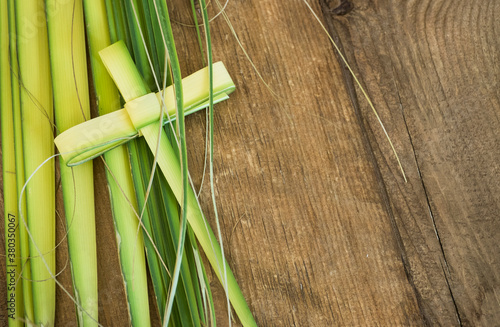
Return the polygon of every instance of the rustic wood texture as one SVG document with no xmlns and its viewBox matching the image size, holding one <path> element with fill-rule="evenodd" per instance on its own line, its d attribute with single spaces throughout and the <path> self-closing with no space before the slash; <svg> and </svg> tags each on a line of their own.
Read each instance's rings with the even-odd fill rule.
<svg viewBox="0 0 500 327">
<path fill-rule="evenodd" d="M 215 174 L 216 192 L 226 254 L 259 326 L 347 326 L 496 325 L 500 319 L 500 261 L 499 182 L 500 138 L 499 49 L 500 20 L 494 18 L 500 7 L 496 1 L 422 1 L 370 0 L 344 1 L 310 2 L 346 53 L 347 58 L 373 100 L 401 158 L 409 182 L 405 183 L 380 126 L 319 26 L 303 1 L 231 0 L 226 10 L 246 50 L 277 98 L 258 77 L 221 16 L 211 24 L 215 59 L 224 61 L 238 88 L 229 99 L 215 108 Z M 95 166 L 99 260 L 100 322 L 105 326 L 127 326 L 128 321 L 103 165 L 96 159 Z M 194 29 L 179 23 L 192 23 L 187 1 L 169 1 L 184 76 L 202 67 Z M 205 114 L 200 112 L 187 118 L 189 166 L 197 188 L 200 184 L 204 162 Z M 58 326 L 74 326 L 74 305 L 58 290 Z M 65 241 L 58 248 L 58 267 L 62 283 L 71 290 Z M 219 325 L 226 326 L 224 293 L 216 280 L 212 282 L 219 312 Z M 210 220 L 214 224 L 208 184 L 203 184 L 201 200 Z M 0 286 L 0 326 L 5 322 L 5 285 Z M 59 240 L 64 237 L 62 203 L 58 194 Z M 5 262 L 1 260 L 2 281 L 5 277 Z M 160 324 L 154 313 L 154 325 Z"/>
<path fill-rule="evenodd" d="M 356 93 L 352 100 L 360 115 L 381 176 L 382 187 L 390 204 L 389 214 L 393 219 L 409 280 L 415 291 L 424 319 L 428 324 L 480 326 L 495 326 L 500 322 L 500 221 L 500 188 L 498 182 L 500 151 L 500 96 L 498 85 L 500 68 L 498 55 L 500 48 L 497 35 L 500 30 L 500 21 L 494 17 L 500 10 L 500 3 L 492 1 L 354 1 L 354 9 L 343 17 L 333 14 L 331 3 L 321 2 L 330 33 L 337 35 L 343 45 L 349 61 L 363 81 L 379 112 L 395 144 L 408 176 L 408 183 L 404 183 L 378 124 L 347 73 L 347 86 Z"/>
</svg>

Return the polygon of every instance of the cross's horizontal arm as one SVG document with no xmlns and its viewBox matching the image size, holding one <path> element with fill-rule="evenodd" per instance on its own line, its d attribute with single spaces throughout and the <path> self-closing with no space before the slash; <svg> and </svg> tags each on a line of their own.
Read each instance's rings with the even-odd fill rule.
<svg viewBox="0 0 500 327">
<path fill-rule="evenodd" d="M 96 157 L 111 149 L 123 144 L 140 135 L 138 129 L 159 120 L 161 106 L 145 106 L 132 105 L 140 103 L 140 97 L 128 103 L 129 110 L 122 109 L 87 121 L 67 130 L 56 137 L 54 141 L 59 151 L 69 167 L 80 164 Z M 208 106 L 209 91 L 208 66 L 183 79 L 185 116 Z M 227 99 L 229 94 L 234 91 L 235 86 L 223 63 L 219 62 L 213 64 L 214 80 L 214 104 Z M 159 103 L 165 103 L 164 124 L 175 119 L 175 96 L 173 87 L 169 86 L 162 92 L 155 93 Z M 134 115 L 134 122 L 139 128 L 135 127 L 131 120 L 130 114 Z"/>
</svg>

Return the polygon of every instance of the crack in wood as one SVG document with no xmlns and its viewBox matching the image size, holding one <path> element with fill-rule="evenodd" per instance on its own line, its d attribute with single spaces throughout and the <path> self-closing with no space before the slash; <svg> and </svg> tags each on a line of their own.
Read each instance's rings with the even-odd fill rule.
<svg viewBox="0 0 500 327">
<path fill-rule="evenodd" d="M 431 206 L 430 201 L 427 190 L 421 171 L 416 152 L 414 145 L 412 136 L 409 129 L 403 107 L 398 85 L 397 85 L 395 77 L 394 79 L 394 83 L 396 90 L 397 95 L 401 113 L 409 140 L 418 175 L 425 197 L 427 207 L 429 214 L 438 243 L 440 247 L 441 255 L 445 266 L 441 265 L 443 273 L 449 292 L 452 301 L 455 309 L 455 313 L 457 317 L 460 326 L 462 326 L 462 322 L 460 317 L 460 313 L 456 302 L 453 293 L 451 286 L 449 282 L 449 276 L 451 276 L 448 263 L 444 249 L 437 227 L 434 214 Z M 394 67 L 393 69 L 393 76 L 394 74 Z"/>
<path fill-rule="evenodd" d="M 411 235 L 402 234 L 410 217 L 403 217 L 401 222 L 395 210 L 399 210 L 396 201 L 392 196 L 399 196 L 390 191 L 391 180 L 386 180 L 383 155 L 379 159 L 376 140 L 368 122 L 362 113 L 354 80 L 338 53 L 334 50 L 342 72 L 347 93 L 353 106 L 362 135 L 364 147 L 373 166 L 380 190 L 381 197 L 391 223 L 395 240 L 401 253 L 401 259 L 406 277 L 413 290 L 424 325 L 431 325 L 438 321 L 447 322 L 446 324 L 461 326 L 469 324 L 467 309 L 462 302 L 461 286 L 459 281 L 453 282 L 454 287 L 452 287 L 452 263 L 456 264 L 454 260 L 449 261 L 446 254 L 452 253 L 450 249 L 445 252 L 444 243 L 448 238 L 443 239 L 437 224 L 438 219 L 441 226 L 441 218 L 432 201 L 432 195 L 428 187 L 430 177 L 424 180 L 425 170 L 421 171 L 422 158 L 418 159 L 417 152 L 418 148 L 414 141 L 409 125 L 398 83 L 393 65 L 393 76 L 402 119 L 400 123 L 404 123 L 400 136 L 408 139 L 416 169 L 413 185 L 419 189 L 418 194 L 421 200 L 421 218 L 429 217 L 430 221 L 423 223 L 429 227 L 428 234 L 430 243 L 435 244 L 436 264 L 437 270 L 422 271 L 429 277 L 417 277 L 415 269 L 419 269 L 419 263 L 414 261 L 414 249 L 411 243 L 413 239 Z M 345 36 L 346 40 L 350 45 L 350 26 L 340 25 L 341 30 L 337 30 L 339 21 L 346 23 L 345 19 L 337 18 L 331 8 L 331 3 L 327 0 L 319 0 L 329 33 L 337 44 L 342 54 L 346 52 L 340 39 L 340 35 Z M 424 278 L 434 278 L 442 278 L 442 291 L 436 291 L 436 295 L 441 294 L 441 300 L 428 295 L 429 286 L 437 285 L 432 280 L 428 281 Z M 442 320 L 439 315 L 445 308 L 449 308 L 449 315 Z M 430 308 L 430 306 L 440 300 L 442 308 Z M 353 53 L 349 53 L 352 59 L 355 66 L 357 57 Z M 424 262 L 431 263 L 432 258 L 420 257 Z M 410 247 L 406 248 L 405 244 Z"/>
<path fill-rule="evenodd" d="M 341 59 L 338 53 L 334 50 L 335 56 L 341 68 L 344 79 L 344 83 L 355 112 L 362 134 L 364 147 L 371 163 L 372 163 L 383 202 L 390 221 L 391 226 L 399 251 L 406 277 L 415 295 L 420 315 L 425 325 L 431 325 L 422 309 L 422 298 L 414 282 L 410 270 L 410 266 L 403 241 L 392 210 L 388 192 L 378 163 L 365 126 L 358 101 L 353 78 L 345 63 Z M 328 32 L 342 53 L 346 57 L 344 48 L 333 22 L 332 13 L 326 0 L 319 0 L 326 23 Z"/>
<path fill-rule="evenodd" d="M 461 316 L 452 290 L 450 285 L 449 280 L 445 271 L 444 272 L 444 267 L 440 267 L 443 269 L 443 273 L 445 277 L 445 279 L 450 295 L 452 302 L 455 308 L 456 315 L 459 325 L 459 326 L 463 326 Z"/>
</svg>

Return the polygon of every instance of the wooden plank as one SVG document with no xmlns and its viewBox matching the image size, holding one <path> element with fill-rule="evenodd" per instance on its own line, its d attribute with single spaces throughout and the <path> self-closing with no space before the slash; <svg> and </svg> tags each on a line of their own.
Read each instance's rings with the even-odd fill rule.
<svg viewBox="0 0 500 327">
<path fill-rule="evenodd" d="M 359 112 L 380 172 L 382 187 L 387 193 L 401 246 L 406 269 L 417 296 L 425 320 L 428 324 L 488 326 L 496 325 L 500 319 L 499 305 L 500 301 L 500 256 L 499 187 L 498 180 L 500 152 L 499 143 L 500 114 L 498 38 L 500 23 L 493 15 L 500 10 L 500 3 L 483 1 L 416 1 L 406 2 L 382 0 L 368 1 L 344 2 L 344 6 L 352 6 L 353 10 L 343 16 L 336 15 L 331 9 L 340 3 L 321 2 L 330 33 L 337 34 L 351 63 L 371 96 L 395 144 L 408 176 L 408 183 L 404 183 L 381 129 L 351 79 L 346 75 L 347 88 L 355 91 L 353 100 Z"/>
<path fill-rule="evenodd" d="M 258 78 L 221 19 L 213 23 L 215 57 L 224 61 L 235 80 L 237 90 L 230 100 L 216 108 L 216 184 L 226 246 L 230 246 L 230 261 L 259 324 L 263 326 L 288 325 L 306 326 L 387 324 L 420 325 L 422 321 L 413 291 L 405 275 L 397 243 L 393 240 L 390 221 L 386 211 L 372 164 L 363 142 L 362 133 L 343 85 L 339 67 L 335 61 L 326 37 L 322 34 L 303 2 L 289 2 L 284 6 L 273 1 L 247 1 L 235 3 L 228 11 L 245 47 L 267 81 L 283 100 L 278 104 Z M 190 163 L 195 181 L 200 181 L 204 154 L 194 146 L 203 143 L 203 114 L 188 118 L 191 150 Z M 206 186 L 201 199 L 207 208 L 209 199 Z M 175 20 L 186 17 L 176 10 Z"/>
</svg>

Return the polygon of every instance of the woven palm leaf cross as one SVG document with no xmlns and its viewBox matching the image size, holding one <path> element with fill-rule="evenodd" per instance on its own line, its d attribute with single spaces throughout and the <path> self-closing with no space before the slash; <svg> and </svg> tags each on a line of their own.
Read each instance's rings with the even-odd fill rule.
<svg viewBox="0 0 500 327">
<path fill-rule="evenodd" d="M 148 89 L 134 63 L 124 43 L 120 41 L 105 49 L 100 52 L 101 58 L 108 71 L 113 79 L 126 103 L 124 108 L 113 112 L 87 121 L 63 132 L 55 138 L 55 143 L 68 166 L 74 166 L 94 158 L 113 148 L 125 143 L 138 136 L 144 136 L 150 146 L 149 134 L 153 126 L 157 127 L 154 134 L 156 139 L 158 135 L 160 120 L 162 102 L 164 105 L 163 124 L 167 122 L 169 118 L 175 120 L 175 95 L 173 85 L 155 94 Z M 209 94 L 208 66 L 182 80 L 184 92 L 184 106 L 185 116 L 208 106 Z M 229 94 L 234 91 L 235 86 L 222 62 L 213 63 L 213 88 L 214 104 L 227 99 Z"/>
<path fill-rule="evenodd" d="M 134 63 L 124 43 L 120 41 L 100 52 L 101 58 L 126 103 L 124 108 L 87 121 L 63 132 L 54 141 L 67 165 L 74 166 L 94 158 L 139 136 L 144 137 L 153 153 L 157 155 L 157 162 L 178 202 L 182 203 L 183 190 L 181 166 L 162 126 L 168 118 L 175 119 L 175 93 L 172 86 L 155 94 L 148 89 Z M 252 315 L 230 268 L 223 258 L 221 249 L 211 229 L 199 207 L 194 191 L 189 187 L 187 191 L 187 199 L 186 218 L 220 281 L 226 280 L 231 304 L 244 326 L 256 326 Z M 182 80 L 185 115 L 209 106 L 209 75 L 208 68 L 204 68 Z M 213 102 L 217 103 L 228 98 L 228 94 L 235 90 L 235 86 L 222 62 L 213 64 Z M 227 276 L 223 276 L 222 271 L 226 271 Z M 165 110 L 162 116 L 162 104 Z M 161 122 L 160 117 L 166 118 Z"/>
</svg>

